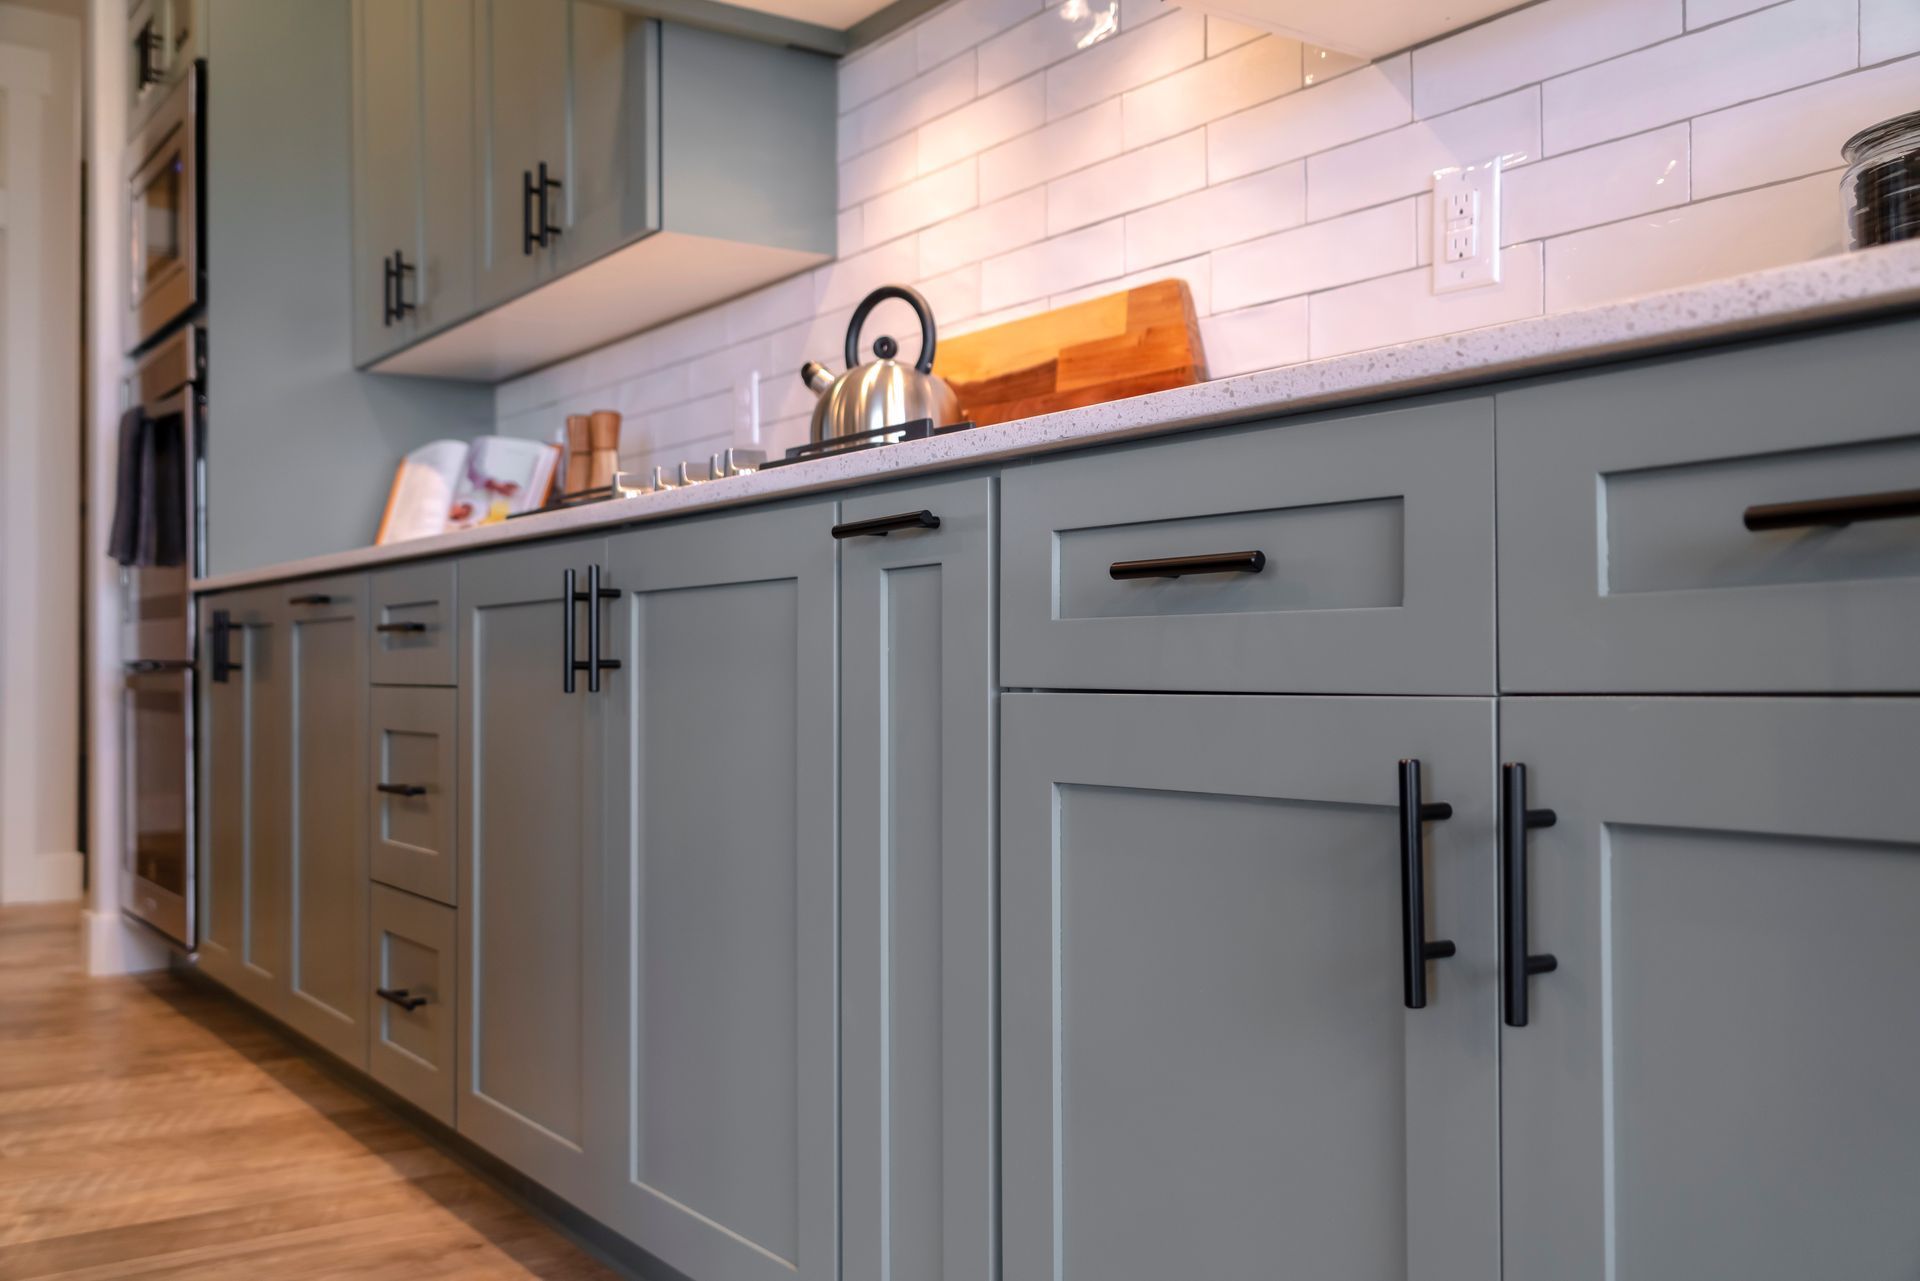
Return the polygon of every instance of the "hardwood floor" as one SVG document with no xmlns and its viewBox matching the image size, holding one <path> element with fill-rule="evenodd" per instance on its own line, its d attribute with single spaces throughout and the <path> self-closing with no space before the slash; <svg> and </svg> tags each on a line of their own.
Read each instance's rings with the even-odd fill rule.
<svg viewBox="0 0 1920 1281">
<path fill-rule="evenodd" d="M 233 1003 L 173 974 L 89 981 L 82 972 L 77 912 L 71 908 L 0 908 L 0 1280 L 118 1281 L 131 1278 L 374 1279 L 611 1278 L 615 1275 L 439 1150 L 387 1109 L 337 1082 Z"/>
</svg>

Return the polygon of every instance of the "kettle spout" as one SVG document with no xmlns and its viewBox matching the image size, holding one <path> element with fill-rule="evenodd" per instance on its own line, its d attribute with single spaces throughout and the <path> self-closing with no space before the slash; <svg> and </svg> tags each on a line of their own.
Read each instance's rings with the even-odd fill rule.
<svg viewBox="0 0 1920 1281">
<path fill-rule="evenodd" d="M 831 388 L 835 381 L 834 375 L 821 363 L 809 360 L 803 365 L 800 372 L 803 382 L 817 395 L 822 395 Z"/>
</svg>

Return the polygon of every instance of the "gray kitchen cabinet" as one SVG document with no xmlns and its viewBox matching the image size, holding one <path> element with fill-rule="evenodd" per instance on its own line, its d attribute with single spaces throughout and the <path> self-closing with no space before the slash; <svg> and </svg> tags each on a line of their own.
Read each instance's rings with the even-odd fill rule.
<svg viewBox="0 0 1920 1281">
<path fill-rule="evenodd" d="M 347 1062 L 364 1069 L 367 1057 L 368 861 L 367 713 L 368 583 L 364 575 L 297 582 L 281 587 L 287 681 L 290 800 L 288 820 L 289 952 L 285 1022 Z"/>
<path fill-rule="evenodd" d="M 459 793 L 456 757 L 457 692 L 450 688 L 376 687 L 371 691 L 369 833 L 371 879 L 449 905 L 456 901 L 455 834 Z"/>
<path fill-rule="evenodd" d="M 997 1158 L 994 1121 L 997 1072 L 994 955 L 995 828 L 994 481 L 985 477 L 854 495 L 843 501 L 841 604 L 841 1021 L 844 1281 L 913 1277 L 922 1281 L 975 1281 L 995 1275 Z M 940 523 L 930 529 L 912 519 L 923 511 Z"/>
<path fill-rule="evenodd" d="M 1920 1111 L 1912 1102 L 1920 1065 L 1911 976 L 1920 968 L 1920 829 L 1913 800 L 1914 743 L 1920 739 L 1920 702 L 1885 699 L 1512 699 L 1501 703 L 1502 757 L 1527 767 L 1526 806 L 1554 811 L 1555 823 L 1525 832 L 1527 952 L 1555 956 L 1558 968 L 1527 981 L 1526 1026 L 1502 1029 L 1505 1281 L 1687 1278 L 1792 1281 L 1813 1277 L 1906 1281 L 1920 1259 Z"/>
<path fill-rule="evenodd" d="M 1162 1281 L 1166 1278 L 1338 1277 L 1348 1281 L 1457 1281 L 1501 1275 L 1492 700 L 1008 693 L 1001 700 L 1001 920 L 1003 1243 L 1004 1275 L 1024 1281 Z M 1408 970 L 1400 806 L 1400 760 L 1419 761 L 1424 803 L 1451 805 L 1451 817 L 1416 825 L 1425 942 L 1451 941 L 1454 953 Z M 1408 985 L 1425 974 L 1426 1006 L 1408 1009 Z"/>
<path fill-rule="evenodd" d="M 475 275 L 481 305 L 502 301 L 530 287 L 553 273 L 559 242 L 540 225 L 542 167 L 551 185 L 543 194 L 549 212 L 564 211 L 570 176 L 567 111 L 572 0 L 477 0 L 478 132 L 482 224 Z"/>
<path fill-rule="evenodd" d="M 604 563 L 604 539 L 581 539 L 471 557 L 460 565 L 458 761 L 458 995 L 457 1116 L 459 1132 L 562 1197 L 587 1208 L 594 1203 L 601 1147 L 614 1141 L 615 1127 L 590 1111 L 593 1066 L 615 1050 L 602 1028 L 608 953 L 603 943 L 600 741 L 606 697 L 589 695 L 584 675 L 566 692 L 573 656 L 563 648 L 570 635 L 585 638 L 587 610 L 566 595 L 574 576 L 584 590 L 589 566 Z"/>
<path fill-rule="evenodd" d="M 1914 415 L 1910 366 L 1920 323 L 1908 319 L 1555 378 L 1499 395 L 1499 484 L 1501 689 L 1521 693 L 1920 692 L 1920 524 L 1910 494 L 1920 490 L 1920 422 Z M 1908 497 L 1874 510 L 1869 499 L 1891 493 Z"/>
<path fill-rule="evenodd" d="M 354 360 L 369 364 L 472 310 L 474 299 L 473 0 L 356 0 L 353 16 L 354 64 L 353 88 L 354 254 Z"/>
<path fill-rule="evenodd" d="M 199 599 L 198 719 L 199 965 L 209 975 L 260 1009 L 278 1013 L 285 1005 L 289 912 L 287 841 L 289 813 L 288 696 L 284 621 L 277 588 L 262 588 Z"/>
<path fill-rule="evenodd" d="M 378 884 L 371 890 L 371 954 L 369 962 L 372 1004 L 368 1075 L 445 1124 L 455 1124 L 457 1019 L 456 926 L 454 909 Z"/>
<path fill-rule="evenodd" d="M 1035 688 L 1325 693 L 1490 694 L 1494 690 L 1493 413 L 1485 396 L 1376 407 L 1090 453 L 1007 471 L 1003 483 L 1001 663 L 1008 685 Z"/>
<path fill-rule="evenodd" d="M 835 503 L 815 502 L 639 529 L 610 540 L 607 579 L 610 600 L 604 653 L 619 663 L 591 704 L 606 708 L 606 887 L 597 900 L 608 946 L 599 967 L 610 982 L 594 1009 L 613 1076 L 601 1082 L 602 1132 L 617 1138 L 593 1212 L 667 1263 L 699 1281 L 827 1281 L 838 1277 L 836 815 Z"/>
<path fill-rule="evenodd" d="M 456 680 L 456 564 L 450 560 L 389 568 L 373 575 L 372 583 L 374 614 L 371 677 L 376 684 L 412 686 L 427 685 L 452 686 Z"/>
</svg>

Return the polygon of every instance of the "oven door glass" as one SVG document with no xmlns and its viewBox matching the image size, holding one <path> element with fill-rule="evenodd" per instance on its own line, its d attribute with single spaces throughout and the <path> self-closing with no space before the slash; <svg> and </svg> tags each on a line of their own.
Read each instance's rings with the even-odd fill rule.
<svg viewBox="0 0 1920 1281">
<path fill-rule="evenodd" d="M 124 900 L 126 909 L 186 947 L 193 946 L 192 895 L 193 828 L 191 799 L 193 673 L 189 665 L 151 661 L 129 664 L 124 691 L 125 856 Z"/>
<path fill-rule="evenodd" d="M 190 607 L 189 582 L 199 563 L 196 481 L 198 434 L 193 392 L 184 390 L 153 408 L 153 430 L 174 434 L 179 446 L 167 454 L 178 463 L 177 472 L 164 478 L 164 484 L 180 501 L 162 507 L 162 517 L 177 526 L 167 531 L 164 540 L 183 549 L 180 563 L 168 566 L 136 566 L 123 569 L 122 653 L 136 659 L 185 660 L 191 656 L 189 614 Z"/>
</svg>

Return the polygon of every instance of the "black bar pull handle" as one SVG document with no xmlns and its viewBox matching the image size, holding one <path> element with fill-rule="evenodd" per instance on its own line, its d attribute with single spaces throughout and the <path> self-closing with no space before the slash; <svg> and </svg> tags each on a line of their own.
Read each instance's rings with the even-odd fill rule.
<svg viewBox="0 0 1920 1281">
<path fill-rule="evenodd" d="M 1744 512 L 1743 523 L 1749 531 L 1760 531 L 1797 528 L 1839 528 L 1858 522 L 1920 517 L 1920 488 L 1804 501 L 1749 506 Z"/>
<path fill-rule="evenodd" d="M 1424 824 L 1452 818 L 1452 807 L 1445 803 L 1423 802 L 1421 762 L 1413 759 L 1399 761 L 1399 797 L 1404 1004 L 1409 1009 L 1423 1009 L 1428 1003 L 1426 966 L 1429 961 L 1455 956 L 1455 943 L 1445 940 L 1428 941 L 1425 936 L 1425 873 Z"/>
<path fill-rule="evenodd" d="M 393 256 L 393 316 L 396 321 L 404 319 L 407 314 L 418 309 L 417 304 L 406 301 L 405 292 L 405 279 L 416 274 L 416 265 L 407 263 L 403 251 L 397 250 Z"/>
<path fill-rule="evenodd" d="M 569 568 L 563 572 L 563 693 L 570 694 L 576 692 L 575 674 L 580 666 L 575 657 L 576 649 L 576 607 L 578 598 L 576 570 Z"/>
<path fill-rule="evenodd" d="M 941 520 L 928 509 L 859 521 L 837 524 L 832 527 L 832 536 L 836 539 L 870 536 L 886 536 L 892 532 L 911 529 L 935 530 L 941 527 Z"/>
<path fill-rule="evenodd" d="M 408 798 L 424 796 L 428 790 L 423 786 L 407 784 L 380 783 L 376 785 L 376 790 L 380 793 Z"/>
<path fill-rule="evenodd" d="M 1110 577 L 1116 580 L 1159 578 L 1176 578 L 1188 575 L 1231 573 L 1257 574 L 1265 568 L 1266 558 L 1262 550 L 1115 562 L 1110 567 Z"/>
<path fill-rule="evenodd" d="M 428 998 L 411 994 L 407 988 L 393 989 L 380 987 L 375 990 L 377 996 L 409 1012 L 429 1004 Z"/>
<path fill-rule="evenodd" d="M 295 606 L 317 606 L 331 604 L 334 598 L 330 595 L 322 593 L 312 593 L 288 597 L 288 604 Z"/>
<path fill-rule="evenodd" d="M 588 591 L 585 595 L 570 594 L 571 599 L 582 601 L 588 605 L 588 658 L 584 661 L 573 661 L 570 666 L 568 692 L 572 692 L 572 671 L 585 670 L 588 674 L 588 693 L 599 693 L 601 688 L 599 676 L 602 671 L 620 670 L 620 661 L 601 658 L 602 640 L 600 601 L 617 599 L 622 595 L 618 590 L 602 586 L 600 565 L 594 564 L 588 568 Z M 570 588 L 572 583 L 572 571 L 568 571 Z M 569 637 L 569 655 L 573 652 Z"/>
<path fill-rule="evenodd" d="M 549 192 L 560 190 L 563 185 L 561 181 L 550 176 L 546 162 L 542 161 L 538 165 L 538 194 L 539 224 L 536 237 L 537 243 L 543 248 L 549 247 L 551 240 L 562 234 L 563 227 L 552 223 Z"/>
<path fill-rule="evenodd" d="M 383 258 L 383 327 L 391 327 L 397 317 L 394 304 L 397 282 L 397 275 L 394 262 L 391 258 Z"/>
<path fill-rule="evenodd" d="M 1550 954 L 1529 954 L 1527 831 L 1556 825 L 1558 816 L 1552 809 L 1528 809 L 1526 765 L 1512 762 L 1502 765 L 1501 792 L 1501 870 L 1502 980 L 1504 1021 L 1509 1026 L 1519 1028 L 1529 1025 L 1529 977 L 1557 970 L 1557 958 Z"/>
<path fill-rule="evenodd" d="M 428 628 L 426 623 L 414 621 L 407 622 L 389 622 L 378 624 L 374 629 L 377 633 L 392 634 L 417 634 L 426 632 Z"/>
<path fill-rule="evenodd" d="M 214 610 L 212 617 L 212 634 L 211 679 L 218 683 L 227 683 L 231 673 L 242 670 L 242 665 L 231 661 L 231 637 L 235 627 L 227 610 Z"/>
<path fill-rule="evenodd" d="M 523 174 L 522 208 L 523 224 L 523 256 L 531 256 L 536 245 L 545 243 L 536 239 L 533 220 L 533 206 L 536 196 L 533 171 L 527 169 Z"/>
</svg>

